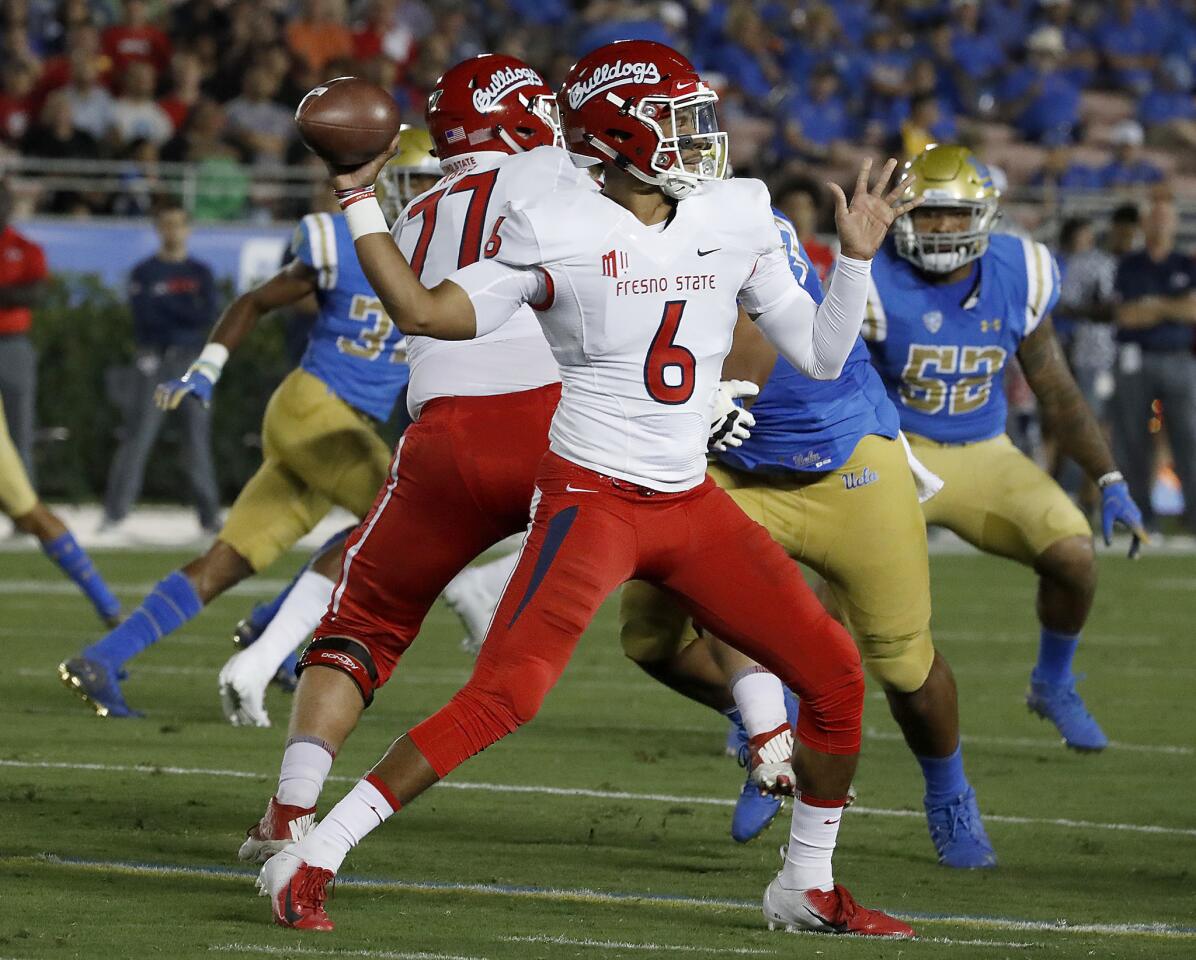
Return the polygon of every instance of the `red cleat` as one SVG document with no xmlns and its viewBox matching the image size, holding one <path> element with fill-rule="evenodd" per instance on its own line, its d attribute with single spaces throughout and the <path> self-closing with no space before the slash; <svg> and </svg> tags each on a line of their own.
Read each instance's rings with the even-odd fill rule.
<svg viewBox="0 0 1196 960">
<path fill-rule="evenodd" d="M 843 886 L 836 884 L 831 891 L 809 890 L 792 890 L 782 887 L 779 874 L 764 892 L 763 911 L 770 930 L 781 929 L 791 932 L 802 930 L 840 934 L 900 938 L 913 938 L 916 934 L 910 926 L 880 911 L 861 907 Z"/>
<path fill-rule="evenodd" d="M 316 807 L 307 808 L 279 803 L 273 796 L 262 819 L 247 830 L 245 839 L 238 852 L 239 859 L 250 862 L 263 863 L 288 846 L 304 838 L 314 828 Z"/>
<path fill-rule="evenodd" d="M 320 931 L 331 931 L 335 926 L 323 908 L 327 897 L 327 884 L 335 878 L 331 870 L 311 866 L 296 855 L 283 851 L 269 859 L 260 872 L 257 884 L 260 893 L 270 897 L 274 921 L 281 926 L 294 929 Z"/>
</svg>

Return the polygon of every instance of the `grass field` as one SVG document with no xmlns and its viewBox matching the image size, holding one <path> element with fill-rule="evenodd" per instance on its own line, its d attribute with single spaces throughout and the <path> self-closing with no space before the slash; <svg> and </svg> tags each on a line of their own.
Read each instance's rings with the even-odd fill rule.
<svg viewBox="0 0 1196 960">
<path fill-rule="evenodd" d="M 910 918 L 924 939 L 902 944 L 767 932 L 758 899 L 777 866 L 787 815 L 757 842 L 742 848 L 728 839 L 730 808 L 741 774 L 721 753 L 724 728 L 718 718 L 656 686 L 623 660 L 614 641 L 614 609 L 608 603 L 536 722 L 475 760 L 369 838 L 349 859 L 329 910 L 339 927 L 329 935 L 300 935 L 274 927 L 235 849 L 272 791 L 284 729 L 233 730 L 220 717 L 215 679 L 234 621 L 299 562 L 293 554 L 256 588 L 220 600 L 187 629 L 137 660 L 126 693 L 149 717 L 142 721 L 99 721 L 59 685 L 53 667 L 97 631 L 88 609 L 36 554 L 0 554 L 0 629 L 6 665 L 0 682 L 0 958 L 250 957 L 481 958 L 807 957 L 812 958 L 1196 958 L 1196 725 L 1190 692 L 1196 679 L 1196 560 L 1187 557 L 1103 558 L 1101 591 L 1079 664 L 1090 676 L 1082 689 L 1116 745 L 1100 756 L 1070 754 L 1021 701 L 1036 643 L 1032 578 L 1008 563 L 972 555 L 934 558 L 936 637 L 958 676 L 970 773 L 1002 864 L 995 872 L 958 873 L 936 866 L 922 816 L 920 778 L 877 691 L 870 687 L 857 807 L 844 822 L 836 874 L 861 900 Z M 384 691 L 338 759 L 323 809 L 401 732 L 445 701 L 469 673 L 452 614 L 438 606 L 396 680 Z M 183 557 L 164 553 L 98 553 L 97 560 L 129 602 Z M 287 699 L 274 691 L 268 704 L 277 725 L 285 722 Z"/>
</svg>

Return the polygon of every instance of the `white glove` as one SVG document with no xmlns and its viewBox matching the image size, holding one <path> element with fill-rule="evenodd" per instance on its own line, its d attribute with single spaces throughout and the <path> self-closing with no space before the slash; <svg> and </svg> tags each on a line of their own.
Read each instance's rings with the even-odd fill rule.
<svg viewBox="0 0 1196 960">
<path fill-rule="evenodd" d="M 750 435 L 750 428 L 756 424 L 752 413 L 736 403 L 737 399 L 759 395 L 759 387 L 750 381 L 731 380 L 720 382 L 716 392 L 712 413 L 712 421 L 709 433 L 708 449 L 721 452 L 731 447 L 739 447 Z"/>
</svg>

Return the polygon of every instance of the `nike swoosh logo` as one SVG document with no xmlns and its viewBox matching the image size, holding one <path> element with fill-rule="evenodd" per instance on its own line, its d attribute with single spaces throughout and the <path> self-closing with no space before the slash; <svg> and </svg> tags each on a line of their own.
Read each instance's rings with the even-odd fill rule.
<svg viewBox="0 0 1196 960">
<path fill-rule="evenodd" d="M 703 257 L 718 251 L 722 248 L 714 248 L 712 249 L 704 251 L 700 249 L 697 250 L 697 257 Z"/>
<path fill-rule="evenodd" d="M 824 825 L 832 825 L 839 822 L 838 818 L 834 820 L 828 819 L 824 820 Z"/>
<path fill-rule="evenodd" d="M 566 484 L 566 492 L 581 493 L 596 493 L 600 491 L 590 489 L 573 487 L 571 484 Z"/>
<path fill-rule="evenodd" d="M 284 907 L 284 914 L 285 918 L 289 924 L 297 924 L 302 918 L 302 914 L 293 909 L 291 886 L 288 882 Z"/>
</svg>

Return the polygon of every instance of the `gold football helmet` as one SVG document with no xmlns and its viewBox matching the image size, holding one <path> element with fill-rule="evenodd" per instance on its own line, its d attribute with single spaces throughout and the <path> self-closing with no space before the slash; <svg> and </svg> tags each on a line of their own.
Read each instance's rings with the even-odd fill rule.
<svg viewBox="0 0 1196 960">
<path fill-rule="evenodd" d="M 911 180 L 902 199 L 925 198 L 922 206 L 898 218 L 893 228 L 897 253 L 919 268 L 933 274 L 946 274 L 980 257 L 987 249 L 990 235 L 998 215 L 998 202 L 1000 194 L 987 167 L 968 149 L 962 146 L 933 144 L 905 164 L 903 174 Z M 926 229 L 935 210 L 954 213 L 969 219 L 968 228 L 950 230 Z"/>
<path fill-rule="evenodd" d="M 400 131 L 399 151 L 387 163 L 379 175 L 375 187 L 378 199 L 388 222 L 393 225 L 406 205 L 417 196 L 433 186 L 444 174 L 435 153 L 433 141 L 427 130 L 404 124 Z"/>
</svg>

